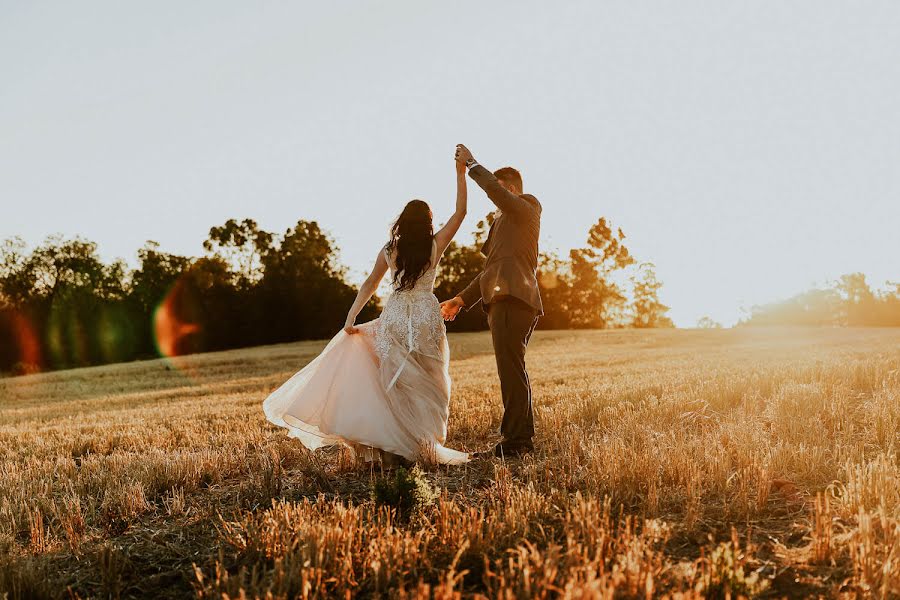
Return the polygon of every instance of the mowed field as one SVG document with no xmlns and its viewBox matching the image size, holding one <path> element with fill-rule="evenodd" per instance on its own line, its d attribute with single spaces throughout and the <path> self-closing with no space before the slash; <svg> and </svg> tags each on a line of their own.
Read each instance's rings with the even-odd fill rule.
<svg viewBox="0 0 900 600">
<path fill-rule="evenodd" d="M 900 588 L 900 330 L 736 330 L 537 332 L 528 356 L 538 423 L 537 454 L 519 461 L 486 460 L 459 467 L 427 467 L 412 476 L 417 487 L 412 502 L 391 504 L 387 490 L 395 478 L 339 449 L 313 455 L 264 420 L 260 405 L 267 394 L 314 356 L 325 343 L 303 343 L 0 379 L 0 598 L 227 597 L 595 597 L 898 597 Z M 495 439 L 502 409 L 489 337 L 484 334 L 451 335 L 454 385 L 448 446 L 469 450 L 486 449 Z"/>
</svg>

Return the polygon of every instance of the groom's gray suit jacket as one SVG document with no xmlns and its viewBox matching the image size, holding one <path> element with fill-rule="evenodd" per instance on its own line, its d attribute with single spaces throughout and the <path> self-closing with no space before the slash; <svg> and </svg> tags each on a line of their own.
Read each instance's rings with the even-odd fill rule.
<svg viewBox="0 0 900 600">
<path fill-rule="evenodd" d="M 516 195 L 503 188 L 493 174 L 480 164 L 469 170 L 469 175 L 486 193 L 502 213 L 491 225 L 488 237 L 481 250 L 486 257 L 484 270 L 459 294 L 468 310 L 481 300 L 486 311 L 493 301 L 510 297 L 520 300 L 533 308 L 538 316 L 544 313 L 537 279 L 538 245 L 542 207 L 536 198 L 530 194 Z"/>
</svg>

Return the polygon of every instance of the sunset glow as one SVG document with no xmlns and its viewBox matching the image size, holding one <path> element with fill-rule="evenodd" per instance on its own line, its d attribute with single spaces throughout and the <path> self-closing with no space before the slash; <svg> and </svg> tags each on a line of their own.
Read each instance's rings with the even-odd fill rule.
<svg viewBox="0 0 900 600">
<path fill-rule="evenodd" d="M 7 92 L 0 96 L 0 197 L 16 205 L 0 221 L 0 236 L 21 235 L 33 245 L 52 232 L 78 233 L 97 240 L 105 257 L 134 261 L 135 245 L 152 238 L 168 251 L 194 256 L 208 227 L 232 217 L 253 217 L 268 231 L 282 231 L 302 218 L 316 221 L 336 239 L 353 283 L 362 282 L 393 218 L 411 197 L 426 199 L 441 223 L 452 211 L 454 145 L 464 141 L 487 167 L 516 166 L 543 205 L 542 248 L 563 254 L 584 244 L 588 226 L 603 215 L 622 228 L 634 256 L 657 266 L 662 298 L 679 326 L 693 326 L 705 314 L 728 325 L 743 317 L 742 308 L 782 298 L 850 272 L 865 272 L 876 289 L 897 276 L 900 212 L 900 117 L 895 100 L 900 94 L 900 11 L 891 3 L 875 3 L 849 13 L 842 3 L 806 1 L 762 4 L 640 3 L 528 3 L 513 10 L 495 3 L 358 5 L 351 15 L 341 4 L 285 4 L 262 11 L 253 6 L 232 6 L 210 22 L 221 6 L 202 2 L 180 6 L 176 15 L 109 2 L 103 20 L 87 19 L 78 5 L 59 3 L 51 20 L 36 6 L 22 5 L 0 23 Z M 494 205 L 473 189 L 462 239 Z M 497 35 L 496 24 L 506 20 L 505 35 Z"/>
<path fill-rule="evenodd" d="M 900 598 L 900 0 L 678 1 L 413 0 L 324 2 L 0 0 L 0 600 L 8 598 L 569 598 Z"/>
<path fill-rule="evenodd" d="M 161 356 L 170 358 L 190 353 L 190 344 L 192 337 L 200 331 L 200 325 L 187 321 L 183 315 L 187 298 L 184 281 L 179 281 L 166 296 L 154 314 L 154 332 L 157 348 Z"/>
<path fill-rule="evenodd" d="M 13 312 L 8 315 L 9 322 L 4 325 L 12 330 L 12 337 L 19 363 L 28 367 L 39 369 L 43 364 L 40 341 L 38 337 L 27 318 L 17 312 Z"/>
</svg>

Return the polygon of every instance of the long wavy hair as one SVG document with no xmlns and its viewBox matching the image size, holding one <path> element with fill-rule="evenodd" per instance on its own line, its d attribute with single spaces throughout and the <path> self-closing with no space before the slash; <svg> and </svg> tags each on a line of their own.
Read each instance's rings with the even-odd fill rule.
<svg viewBox="0 0 900 600">
<path fill-rule="evenodd" d="M 391 238 L 387 246 L 389 253 L 393 255 L 396 266 L 393 282 L 395 291 L 411 290 L 417 281 L 430 267 L 433 239 L 433 218 L 431 210 L 427 203 L 421 200 L 411 200 L 404 208 L 391 229 Z"/>
</svg>

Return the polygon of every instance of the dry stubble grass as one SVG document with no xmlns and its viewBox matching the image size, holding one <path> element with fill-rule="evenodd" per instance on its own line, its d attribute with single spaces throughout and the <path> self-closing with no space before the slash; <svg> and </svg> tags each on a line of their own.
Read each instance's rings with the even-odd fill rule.
<svg viewBox="0 0 900 600">
<path fill-rule="evenodd" d="M 267 393 L 318 352 L 322 343 L 304 343 L 71 371 L 0 380 L 0 555 L 0 590 L 13 598 L 54 597 L 276 597 L 353 595 L 424 596 L 625 596 L 826 595 L 890 597 L 900 593 L 900 330 L 729 330 L 719 331 L 538 332 L 529 354 L 539 432 L 537 455 L 521 461 L 484 461 L 464 467 L 428 469 L 427 478 L 441 493 L 437 501 L 411 514 L 398 514 L 370 500 L 371 482 L 379 474 L 344 452 L 311 455 L 264 420 L 259 405 Z M 452 336 L 454 388 L 449 446 L 469 450 L 486 448 L 499 421 L 498 384 L 486 334 Z"/>
</svg>

